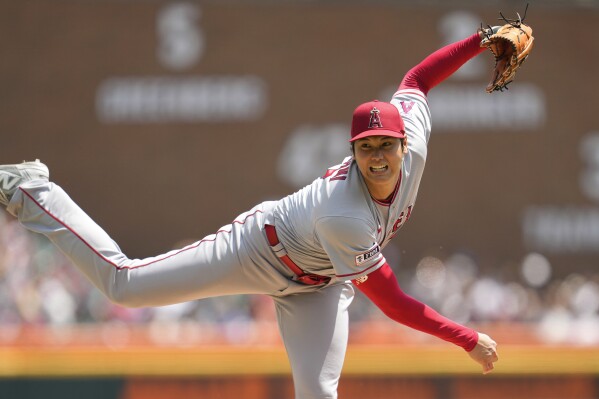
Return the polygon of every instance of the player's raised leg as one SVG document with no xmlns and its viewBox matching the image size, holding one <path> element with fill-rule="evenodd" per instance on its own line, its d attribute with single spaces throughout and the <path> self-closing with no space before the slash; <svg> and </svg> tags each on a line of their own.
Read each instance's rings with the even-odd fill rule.
<svg viewBox="0 0 599 399">
<path fill-rule="evenodd" d="M 262 269 L 257 268 L 250 273 L 242 269 L 254 265 L 240 249 L 240 224 L 226 226 L 217 233 L 186 247 L 159 256 L 143 259 L 129 259 L 123 254 L 118 246 L 103 229 L 99 226 L 57 185 L 48 181 L 48 170 L 41 164 L 37 162 L 17 165 L 0 166 L 0 189 L 4 204 L 8 204 L 7 210 L 18 218 L 20 223 L 29 230 L 46 235 L 77 267 L 85 276 L 113 302 L 126 306 L 157 306 L 220 295 L 247 293 L 271 293 L 286 287 L 284 280 L 278 281 L 270 276 L 261 276 Z"/>
<path fill-rule="evenodd" d="M 348 338 L 349 321 L 348 310 L 354 296 L 354 290 L 350 284 L 339 284 L 311 293 L 275 298 L 275 303 L 280 331 L 284 342 L 292 369 L 296 399 L 337 398 L 337 388 L 345 356 Z"/>
</svg>

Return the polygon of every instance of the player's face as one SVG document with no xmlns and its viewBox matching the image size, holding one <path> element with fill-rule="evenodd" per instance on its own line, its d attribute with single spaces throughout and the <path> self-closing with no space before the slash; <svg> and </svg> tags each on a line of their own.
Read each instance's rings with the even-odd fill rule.
<svg viewBox="0 0 599 399">
<path fill-rule="evenodd" d="M 407 151 L 407 145 L 402 146 L 400 139 L 388 136 L 371 136 L 362 139 L 356 140 L 354 144 L 354 157 L 363 176 L 370 193 L 375 199 L 384 200 L 392 194 L 400 175 L 402 161 L 404 155 Z"/>
</svg>

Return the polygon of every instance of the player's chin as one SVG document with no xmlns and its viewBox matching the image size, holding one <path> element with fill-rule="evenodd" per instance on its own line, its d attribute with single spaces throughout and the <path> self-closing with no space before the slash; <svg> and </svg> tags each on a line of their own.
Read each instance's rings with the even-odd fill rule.
<svg viewBox="0 0 599 399">
<path fill-rule="evenodd" d="M 367 180 L 371 183 L 369 184 L 373 184 L 377 186 L 385 186 L 389 185 L 393 183 L 393 178 L 392 174 L 387 172 L 382 174 L 380 173 L 375 174 L 369 173 Z"/>
</svg>

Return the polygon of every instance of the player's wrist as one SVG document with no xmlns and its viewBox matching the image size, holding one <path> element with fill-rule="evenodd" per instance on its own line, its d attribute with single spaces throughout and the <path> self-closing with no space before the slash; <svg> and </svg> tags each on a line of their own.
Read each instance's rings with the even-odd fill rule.
<svg viewBox="0 0 599 399">
<path fill-rule="evenodd" d="M 466 341 L 465 339 L 465 343 L 462 347 L 465 351 L 469 353 L 473 351 L 477 345 L 479 341 L 479 335 L 477 331 L 468 328 L 469 332 L 468 333 L 469 337 Z"/>
<path fill-rule="evenodd" d="M 491 26 L 489 25 L 485 27 L 481 26 L 477 31 L 478 34 L 481 41 L 485 39 L 487 39 L 498 31 L 501 27 L 502 26 Z"/>
</svg>

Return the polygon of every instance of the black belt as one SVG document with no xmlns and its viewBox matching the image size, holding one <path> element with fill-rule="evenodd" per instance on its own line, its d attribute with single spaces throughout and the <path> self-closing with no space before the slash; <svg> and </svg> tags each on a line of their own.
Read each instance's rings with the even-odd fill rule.
<svg viewBox="0 0 599 399">
<path fill-rule="evenodd" d="M 316 285 L 327 284 L 331 278 L 329 277 L 306 273 L 291 260 L 283 246 L 280 242 L 276 233 L 275 226 L 266 224 L 264 227 L 269 244 L 277 257 L 297 276 L 296 280 L 307 285 Z"/>
</svg>

